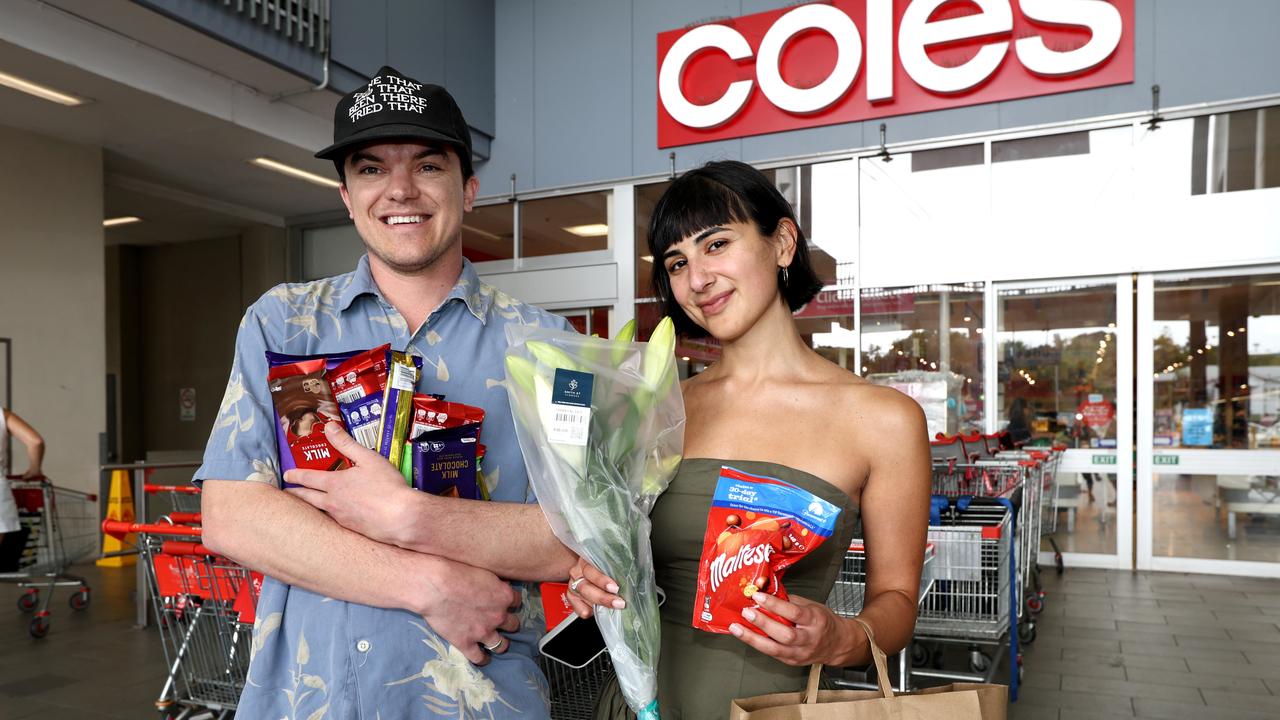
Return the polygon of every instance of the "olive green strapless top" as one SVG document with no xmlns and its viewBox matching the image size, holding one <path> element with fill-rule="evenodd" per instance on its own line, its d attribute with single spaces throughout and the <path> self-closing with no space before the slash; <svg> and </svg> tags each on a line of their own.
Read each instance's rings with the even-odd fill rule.
<svg viewBox="0 0 1280 720">
<path fill-rule="evenodd" d="M 789 595 L 826 602 L 850 542 L 860 528 L 859 506 L 843 492 L 820 478 L 786 466 L 766 462 L 697 458 L 684 460 L 666 492 L 657 501 L 651 514 L 653 548 L 657 583 L 667 595 L 662 610 L 662 641 L 659 672 L 659 704 L 663 720 L 717 720 L 727 717 L 732 698 L 802 689 L 809 669 L 788 666 L 754 650 L 731 635 L 712 634 L 692 628 L 699 562 L 708 515 L 722 465 L 782 480 L 821 497 L 842 510 L 832 534 L 821 546 L 786 571 L 781 580 Z"/>
</svg>

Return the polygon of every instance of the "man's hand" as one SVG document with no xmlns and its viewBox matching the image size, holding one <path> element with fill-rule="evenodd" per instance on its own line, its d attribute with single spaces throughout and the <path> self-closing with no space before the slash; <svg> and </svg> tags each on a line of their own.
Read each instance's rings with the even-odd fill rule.
<svg viewBox="0 0 1280 720">
<path fill-rule="evenodd" d="M 498 632 L 516 632 L 520 626 L 520 621 L 513 611 L 520 609 L 520 595 L 507 583 L 488 571 L 458 563 L 451 563 L 447 582 L 448 588 L 436 593 L 425 603 L 427 607 L 421 613 L 434 630 L 476 665 L 487 665 L 491 654 L 506 653 L 510 642 Z"/>
<path fill-rule="evenodd" d="M 379 454 L 360 445 L 335 422 L 327 422 L 324 429 L 326 437 L 336 450 L 352 461 L 353 467 L 336 472 L 302 469 L 294 469 L 285 473 L 285 481 L 302 486 L 285 490 L 324 512 L 342 526 L 366 537 L 384 543 L 403 546 L 403 539 L 416 514 L 412 509 L 429 500 L 428 496 L 409 487 L 401 473 Z"/>
</svg>

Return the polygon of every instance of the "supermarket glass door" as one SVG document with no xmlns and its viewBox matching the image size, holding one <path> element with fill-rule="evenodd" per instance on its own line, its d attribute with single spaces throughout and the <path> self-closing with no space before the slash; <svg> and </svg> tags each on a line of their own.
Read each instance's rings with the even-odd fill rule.
<svg viewBox="0 0 1280 720">
<path fill-rule="evenodd" d="M 1138 281 L 1138 455 L 1138 567 L 1144 569 L 1280 577 L 1280 265 L 1240 269 L 1140 275 Z"/>
<path fill-rule="evenodd" d="M 1008 431 L 1019 442 L 1066 447 L 1055 476 L 1048 483 L 1044 494 L 1041 563 L 1052 563 L 1055 550 L 1063 552 L 1067 565 L 1114 568 L 1132 568 L 1132 462 L 1133 432 L 1132 277 L 1124 276 L 994 284 L 995 338 L 988 360 L 996 391 L 987 408 L 994 429 Z"/>
</svg>

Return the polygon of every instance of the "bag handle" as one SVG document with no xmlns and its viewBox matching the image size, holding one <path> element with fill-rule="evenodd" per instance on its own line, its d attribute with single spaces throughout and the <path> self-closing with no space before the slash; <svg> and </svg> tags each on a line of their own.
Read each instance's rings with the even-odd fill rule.
<svg viewBox="0 0 1280 720">
<path fill-rule="evenodd" d="M 877 679 L 880 691 L 883 697 L 887 699 L 894 699 L 894 694 L 889 678 L 886 655 L 876 643 L 873 630 L 866 621 L 856 616 L 851 618 L 863 629 L 867 636 L 877 674 Z M 815 663 L 811 667 L 805 694 L 805 704 L 814 704 L 818 703 L 818 692 L 820 683 L 822 663 Z"/>
</svg>

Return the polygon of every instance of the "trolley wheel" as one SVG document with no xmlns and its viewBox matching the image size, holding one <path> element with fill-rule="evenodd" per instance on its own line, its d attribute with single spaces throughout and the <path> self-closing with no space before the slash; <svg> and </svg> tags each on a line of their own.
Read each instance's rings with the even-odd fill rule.
<svg viewBox="0 0 1280 720">
<path fill-rule="evenodd" d="M 68 603 L 71 608 L 76 611 L 82 611 L 88 608 L 90 604 L 90 590 L 87 586 L 83 586 L 75 593 L 68 598 Z"/>
<path fill-rule="evenodd" d="M 930 653 L 928 647 L 919 642 L 913 642 L 911 646 L 911 654 L 910 658 L 913 667 L 924 667 L 929 663 L 930 657 Z"/>
<path fill-rule="evenodd" d="M 36 639 L 43 639 L 48 633 L 50 625 L 47 617 L 39 616 L 35 616 L 30 622 L 28 630 L 30 635 Z"/>
<path fill-rule="evenodd" d="M 974 649 L 970 651 L 969 664 L 971 672 L 978 673 L 984 673 L 991 668 L 991 658 L 979 650 Z"/>
<path fill-rule="evenodd" d="M 1019 626 L 1018 633 L 1020 643 L 1027 645 L 1035 642 L 1037 634 L 1035 623 L 1029 622 Z"/>
<path fill-rule="evenodd" d="M 39 592 L 35 589 L 28 589 L 25 593 L 19 596 L 17 600 L 17 606 L 20 611 L 26 613 L 33 612 L 38 603 L 38 598 Z"/>
<path fill-rule="evenodd" d="M 1040 614 L 1044 606 L 1043 600 L 1038 594 L 1028 595 L 1026 604 L 1027 610 L 1033 614 Z"/>
</svg>

